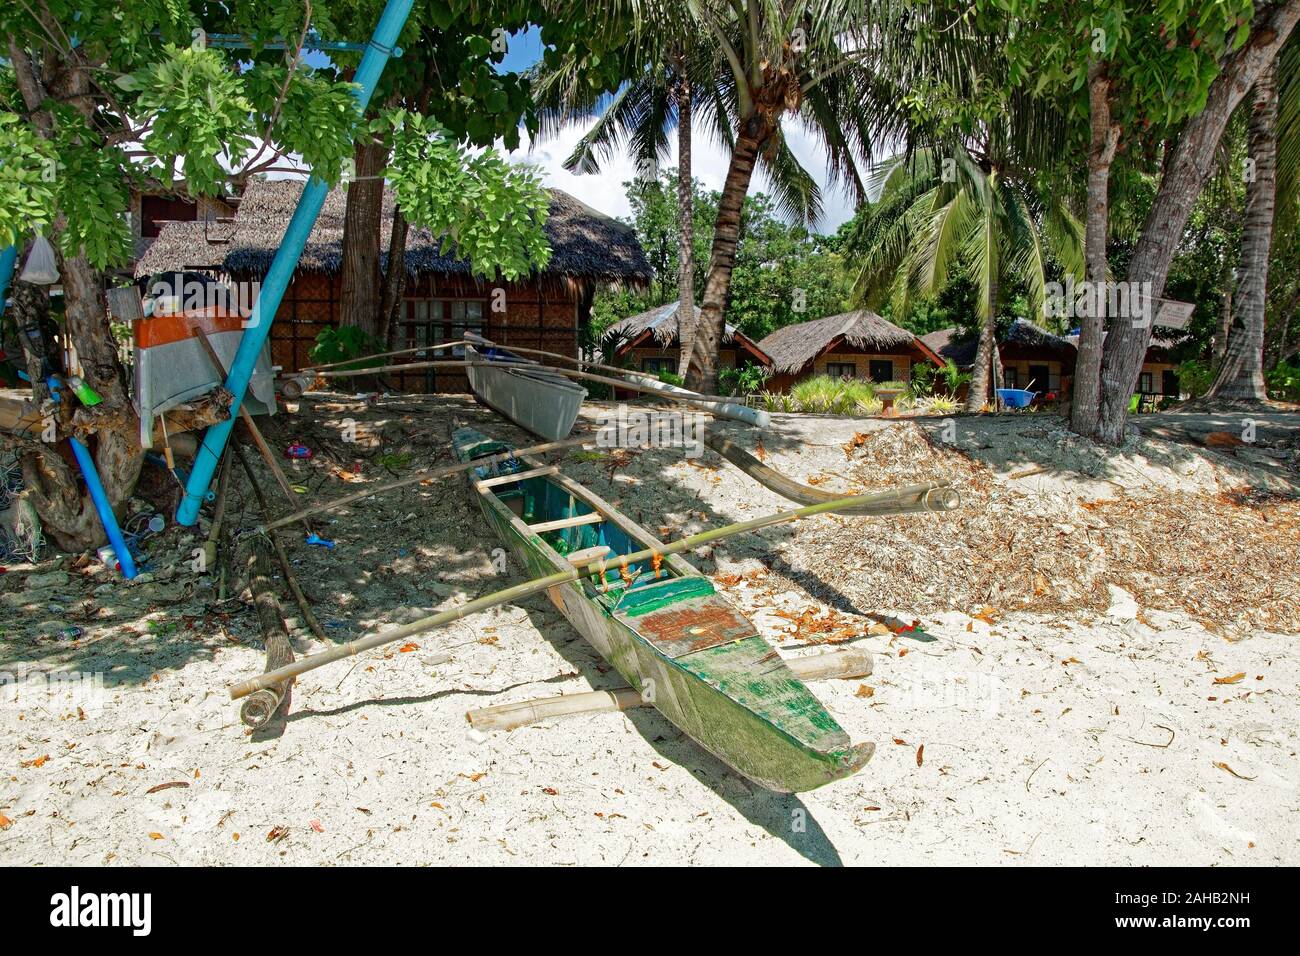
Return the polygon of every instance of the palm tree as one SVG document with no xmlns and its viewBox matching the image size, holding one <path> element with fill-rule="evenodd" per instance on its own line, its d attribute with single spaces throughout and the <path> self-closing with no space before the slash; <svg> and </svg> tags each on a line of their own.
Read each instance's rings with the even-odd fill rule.
<svg viewBox="0 0 1300 956">
<path fill-rule="evenodd" d="M 1240 262 L 1225 353 L 1206 399 L 1257 402 L 1267 399 L 1263 369 L 1268 274 L 1273 234 L 1277 225 L 1294 227 L 1294 210 L 1300 160 L 1300 35 L 1293 35 L 1279 53 L 1276 61 L 1264 70 L 1256 81 L 1249 116 L 1248 151 L 1253 173 L 1247 180 Z M 1280 197 L 1282 210 L 1281 223 L 1274 221 Z"/>
<path fill-rule="evenodd" d="M 668 2 L 646 12 L 646 33 L 631 40 L 625 52 L 625 81 L 611 97 L 590 86 L 584 75 L 585 60 L 570 55 L 553 67 L 539 69 L 531 78 L 541 120 L 539 139 L 555 135 L 566 123 L 596 120 L 564 163 L 565 169 L 598 174 L 603 163 L 625 143 L 639 170 L 655 169 L 669 155 L 669 135 L 675 128 L 678 136 L 677 193 L 679 225 L 678 284 L 680 343 L 679 374 L 685 374 L 694 350 L 695 325 L 694 250 L 692 127 L 696 116 L 725 145 L 732 146 L 733 75 L 722 61 L 718 46 L 692 28 L 685 7 Z M 820 193 L 813 179 L 781 140 L 757 159 L 767 175 L 779 205 L 790 216 L 811 224 L 821 215 Z"/>
<path fill-rule="evenodd" d="M 1067 274 L 1083 277 L 1083 228 L 1058 190 L 1044 196 L 1035 176 L 986 143 L 979 147 L 925 148 L 882 164 L 873 181 L 882 188 L 879 197 L 850 238 L 850 246 L 863 262 L 855 283 L 855 296 L 865 305 L 874 307 L 890 296 L 905 311 L 912 295 L 933 296 L 961 266 L 974 278 L 979 292 L 980 333 L 968 398 L 968 409 L 976 412 L 987 404 L 989 375 L 996 361 L 995 324 L 1005 279 L 1017 276 L 1025 282 L 1033 309 L 1044 310 L 1049 250 Z"/>
<path fill-rule="evenodd" d="M 831 182 L 845 182 L 860 202 L 867 194 L 857 170 L 856 162 L 870 163 L 872 139 L 887 132 L 902 133 L 905 120 L 867 64 L 880 57 L 880 45 L 888 34 L 877 15 L 877 5 L 899 15 L 894 4 L 879 5 L 853 0 L 685 0 L 692 19 L 718 54 L 722 65 L 711 98 L 716 119 L 726 117 L 725 140 L 731 152 L 720 200 L 699 322 L 687 376 L 687 386 L 706 392 L 717 391 L 717 358 L 740 229 L 741 209 L 756 166 L 763 163 L 773 172 L 778 198 L 785 208 L 815 209 L 817 197 L 812 179 L 800 173 L 785 140 L 784 122 L 797 117 L 824 150 Z"/>
</svg>

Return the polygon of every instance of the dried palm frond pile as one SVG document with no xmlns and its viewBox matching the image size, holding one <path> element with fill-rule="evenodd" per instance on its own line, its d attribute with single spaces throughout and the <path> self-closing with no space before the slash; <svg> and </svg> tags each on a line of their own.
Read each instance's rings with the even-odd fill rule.
<svg viewBox="0 0 1300 956">
<path fill-rule="evenodd" d="M 1049 490 L 1022 489 L 955 448 L 935 443 L 917 425 L 901 423 L 880 431 L 859 434 L 845 445 L 846 465 L 840 473 L 851 492 L 927 480 L 949 480 L 960 492 L 964 502 L 958 512 L 873 519 L 833 518 L 839 533 L 827 534 L 826 525 L 801 527 L 784 551 L 805 586 L 818 581 L 864 609 L 895 608 L 920 613 L 954 609 L 970 613 L 987 605 L 1002 610 L 1104 610 L 1110 602 L 1109 583 L 1126 589 L 1144 608 L 1185 611 L 1216 632 L 1230 634 L 1253 628 L 1300 631 L 1300 501 L 1284 496 L 1178 492 L 1154 487 L 1124 486 L 1115 497 L 1098 500 L 1086 493 L 1087 484 L 1054 483 Z"/>
</svg>

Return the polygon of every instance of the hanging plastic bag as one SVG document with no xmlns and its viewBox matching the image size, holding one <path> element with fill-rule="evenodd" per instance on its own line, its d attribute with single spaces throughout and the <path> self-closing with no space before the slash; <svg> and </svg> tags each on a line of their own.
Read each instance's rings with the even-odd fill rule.
<svg viewBox="0 0 1300 956">
<path fill-rule="evenodd" d="M 23 270 L 19 278 L 22 281 L 38 285 L 52 285 L 58 282 L 60 278 L 54 249 L 44 236 L 38 235 L 34 241 Z"/>
</svg>

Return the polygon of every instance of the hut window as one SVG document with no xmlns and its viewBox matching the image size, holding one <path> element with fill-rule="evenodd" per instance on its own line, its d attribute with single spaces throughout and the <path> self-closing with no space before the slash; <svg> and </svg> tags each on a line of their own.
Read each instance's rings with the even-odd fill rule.
<svg viewBox="0 0 1300 956">
<path fill-rule="evenodd" d="M 1018 369 L 1013 366 L 1006 366 L 1003 370 L 1003 384 L 1005 388 L 1014 389 L 1018 389 Z"/>
<path fill-rule="evenodd" d="M 406 302 L 407 319 L 404 325 L 408 346 L 416 347 L 460 340 L 467 329 L 482 333 L 484 328 L 484 302 L 480 300 L 420 299 Z"/>
<path fill-rule="evenodd" d="M 677 363 L 669 358 L 665 357 L 648 357 L 641 360 L 641 371 L 651 374 L 658 375 L 664 372 L 675 372 Z"/>
<path fill-rule="evenodd" d="M 1150 394 L 1154 393 L 1153 380 L 1152 372 L 1145 371 L 1140 374 L 1138 391 L 1143 394 Z"/>
<path fill-rule="evenodd" d="M 856 377 L 856 366 L 852 363 L 846 363 L 828 362 L 826 368 L 826 374 L 833 378 L 844 378 L 851 379 Z"/>
<path fill-rule="evenodd" d="M 887 382 L 893 380 L 893 364 L 892 360 L 871 360 L 869 363 L 869 374 L 872 381 L 879 383 Z"/>
</svg>

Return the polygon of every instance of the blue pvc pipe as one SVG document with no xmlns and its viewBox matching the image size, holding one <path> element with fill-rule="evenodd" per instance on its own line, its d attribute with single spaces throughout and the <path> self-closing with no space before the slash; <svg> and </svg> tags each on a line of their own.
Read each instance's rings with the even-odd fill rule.
<svg viewBox="0 0 1300 956">
<path fill-rule="evenodd" d="M 5 308 L 5 302 L 9 286 L 16 264 L 18 249 L 14 246 L 9 246 L 0 251 L 0 315 L 3 315 Z"/>
<path fill-rule="evenodd" d="M 208 428 L 198 452 L 176 515 L 177 523 L 188 526 L 195 523 L 231 431 L 258 358 L 282 299 L 328 192 L 327 183 L 313 175 L 305 186 L 297 207 L 262 285 L 225 383 L 233 397 L 229 419 Z M 353 78 L 358 87 L 354 92 L 362 115 L 367 107 L 376 85 L 411 10 L 414 0 L 389 0 Z"/>
<path fill-rule="evenodd" d="M 115 515 L 109 503 L 93 459 L 85 445 L 77 438 L 71 437 L 69 441 L 82 472 L 91 498 L 125 578 L 132 579 L 139 573 L 122 534 Z"/>
</svg>

